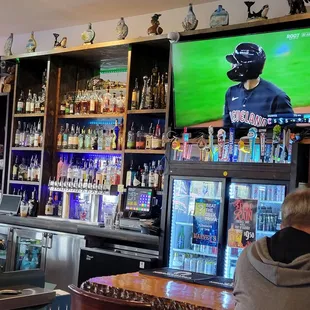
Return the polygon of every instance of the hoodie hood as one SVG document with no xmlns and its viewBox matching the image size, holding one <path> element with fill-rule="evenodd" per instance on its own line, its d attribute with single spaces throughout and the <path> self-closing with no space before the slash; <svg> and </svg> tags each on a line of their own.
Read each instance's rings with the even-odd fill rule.
<svg viewBox="0 0 310 310">
<path fill-rule="evenodd" d="M 293 287 L 306 285 L 310 285 L 310 253 L 298 257 L 291 262 L 290 263 L 286 263 L 274 261 L 268 251 L 267 238 L 265 237 L 250 245 L 247 254 L 250 263 L 261 275 L 272 283 L 277 286 L 288 287 Z"/>
</svg>

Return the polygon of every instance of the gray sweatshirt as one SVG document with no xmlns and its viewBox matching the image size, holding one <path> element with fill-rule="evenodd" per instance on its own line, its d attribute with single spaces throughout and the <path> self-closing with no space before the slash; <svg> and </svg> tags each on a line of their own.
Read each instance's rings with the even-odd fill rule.
<svg viewBox="0 0 310 310">
<path fill-rule="evenodd" d="M 268 250 L 266 238 L 262 238 L 248 247 L 242 252 L 237 264 L 235 275 L 235 281 L 234 294 L 236 302 L 235 310 L 310 310 L 310 254 L 303 255 L 295 259 L 289 264 L 274 261 L 270 255 Z"/>
</svg>

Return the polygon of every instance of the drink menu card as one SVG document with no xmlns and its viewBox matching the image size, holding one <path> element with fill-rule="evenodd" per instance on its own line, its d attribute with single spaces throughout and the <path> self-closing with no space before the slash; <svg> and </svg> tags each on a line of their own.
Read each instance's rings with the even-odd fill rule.
<svg viewBox="0 0 310 310">
<path fill-rule="evenodd" d="M 192 243 L 197 244 L 209 246 L 216 247 L 218 243 L 218 222 L 220 205 L 221 201 L 217 199 L 213 199 L 195 198 L 195 206 L 193 220 L 193 232 Z"/>
<path fill-rule="evenodd" d="M 243 248 L 250 244 L 256 240 L 256 223 L 257 207 L 258 201 L 253 199 L 230 199 L 229 203 L 228 222 L 228 247 Z"/>
</svg>

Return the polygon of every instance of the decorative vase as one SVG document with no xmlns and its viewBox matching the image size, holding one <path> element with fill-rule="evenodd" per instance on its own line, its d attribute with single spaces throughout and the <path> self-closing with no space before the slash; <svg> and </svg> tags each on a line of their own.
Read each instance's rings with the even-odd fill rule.
<svg viewBox="0 0 310 310">
<path fill-rule="evenodd" d="M 191 3 L 190 2 L 188 12 L 183 22 L 182 21 L 182 25 L 185 31 L 195 30 L 196 29 L 198 25 L 198 21 L 195 14 L 193 10 L 193 7 Z"/>
<path fill-rule="evenodd" d="M 117 25 L 116 30 L 118 40 L 123 40 L 127 37 L 128 33 L 128 26 L 127 26 L 123 17 L 121 17 L 121 18 Z"/>
<path fill-rule="evenodd" d="M 4 46 L 4 55 L 6 56 L 10 56 L 12 55 L 12 51 L 11 48 L 12 50 L 13 38 L 13 33 L 11 33 L 6 42 Z"/>
<path fill-rule="evenodd" d="M 37 45 L 37 43 L 34 37 L 34 32 L 31 32 L 31 33 L 30 37 L 26 46 L 26 50 L 28 53 L 35 52 Z"/>
<path fill-rule="evenodd" d="M 217 9 L 211 16 L 210 23 L 210 27 L 212 28 L 229 25 L 229 13 L 221 6 L 223 5 L 219 5 Z"/>
<path fill-rule="evenodd" d="M 160 25 L 159 18 L 162 15 L 160 14 L 155 14 L 152 16 L 151 23 L 152 27 L 149 27 L 147 31 L 148 35 L 161 35 L 163 33 L 163 29 L 158 25 Z"/>
<path fill-rule="evenodd" d="M 95 37 L 95 33 L 93 29 L 92 30 L 92 25 L 90 22 L 88 25 L 88 29 L 82 33 L 81 37 L 84 43 L 84 45 L 93 44 L 93 41 Z"/>
</svg>

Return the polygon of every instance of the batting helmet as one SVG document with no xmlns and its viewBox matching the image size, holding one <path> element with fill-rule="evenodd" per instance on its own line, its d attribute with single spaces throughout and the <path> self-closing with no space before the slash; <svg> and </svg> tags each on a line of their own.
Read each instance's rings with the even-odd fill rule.
<svg viewBox="0 0 310 310">
<path fill-rule="evenodd" d="M 266 55 L 263 49 L 259 46 L 253 43 L 240 43 L 236 48 L 233 54 L 227 55 L 226 58 L 227 61 L 233 64 L 233 66 L 231 70 L 227 72 L 227 75 L 231 80 L 239 82 L 244 82 L 250 79 L 255 79 L 259 77 L 263 70 L 264 65 L 266 60 Z"/>
</svg>

